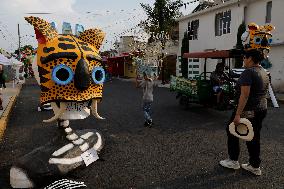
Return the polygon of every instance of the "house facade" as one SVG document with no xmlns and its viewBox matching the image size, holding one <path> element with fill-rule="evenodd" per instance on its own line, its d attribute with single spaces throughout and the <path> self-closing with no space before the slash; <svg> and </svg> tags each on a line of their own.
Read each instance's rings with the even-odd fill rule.
<svg viewBox="0 0 284 189">
<path fill-rule="evenodd" d="M 269 58 L 272 64 L 272 67 L 268 69 L 270 71 L 272 78 L 272 85 L 276 91 L 284 92 L 284 29 L 284 25 L 282 20 L 284 17 L 284 0 L 227 0 L 225 1 L 215 1 L 215 3 L 207 4 L 211 6 L 202 6 L 206 8 L 194 10 L 191 14 L 182 17 L 178 19 L 179 23 L 179 36 L 181 36 L 179 41 L 178 56 L 181 56 L 182 37 L 184 36 L 184 32 L 188 32 L 189 36 L 189 52 L 203 52 L 215 50 L 226 50 L 235 48 L 237 41 L 237 34 L 239 26 L 244 22 L 246 25 L 253 22 L 259 25 L 270 23 L 275 26 L 275 30 L 272 31 L 273 39 L 271 50 L 269 54 Z M 188 59 L 188 77 L 191 78 L 199 74 L 203 71 L 204 59 Z M 214 59 L 207 59 L 207 71 L 210 72 L 214 70 L 218 60 Z M 177 75 L 181 76 L 181 69 L 180 61 L 177 61 Z M 234 67 L 234 60 L 230 60 L 231 67 Z M 202 1 L 202 3 L 209 3 L 206 1 Z"/>
</svg>

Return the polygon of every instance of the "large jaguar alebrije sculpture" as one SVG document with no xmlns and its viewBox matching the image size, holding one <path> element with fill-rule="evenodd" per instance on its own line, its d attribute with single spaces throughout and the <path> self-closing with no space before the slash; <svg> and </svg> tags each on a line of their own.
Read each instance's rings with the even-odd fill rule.
<svg viewBox="0 0 284 189">
<path fill-rule="evenodd" d="M 102 60 L 99 54 L 99 49 L 103 41 L 105 35 L 100 29 L 88 29 L 82 33 L 77 37 L 73 35 L 61 35 L 46 21 L 40 18 L 31 16 L 24 19 L 32 25 L 33 25 L 38 43 L 37 54 L 37 62 L 40 81 L 41 94 L 40 99 L 41 104 L 50 103 L 54 112 L 54 117 L 43 121 L 46 122 L 57 122 L 58 128 L 58 137 L 54 139 L 49 143 L 34 150 L 21 158 L 14 164 L 10 170 L 10 183 L 13 188 L 37 188 L 43 183 L 54 177 L 59 177 L 71 171 L 80 166 L 87 166 L 96 160 L 97 153 L 103 148 L 103 140 L 101 134 L 95 130 L 73 130 L 69 125 L 69 120 L 84 119 L 92 113 L 97 119 L 103 119 L 97 112 L 97 104 L 102 98 L 103 83 L 105 78 L 105 72 L 101 65 Z"/>
</svg>

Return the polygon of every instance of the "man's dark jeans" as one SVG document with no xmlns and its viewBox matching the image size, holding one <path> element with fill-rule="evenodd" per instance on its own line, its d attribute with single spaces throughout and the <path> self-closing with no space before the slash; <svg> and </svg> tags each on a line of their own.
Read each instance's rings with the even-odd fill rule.
<svg viewBox="0 0 284 189">
<path fill-rule="evenodd" d="M 260 155 L 260 133 L 262 126 L 262 122 L 265 117 L 266 117 L 267 111 L 268 110 L 264 110 L 260 111 L 255 111 L 255 115 L 254 118 L 249 118 L 249 119 L 252 124 L 254 132 L 254 137 L 251 141 L 247 141 L 246 143 L 250 158 L 249 157 L 249 162 L 253 167 L 258 168 L 261 162 Z M 229 125 L 233 120 L 235 116 L 235 111 L 234 111 L 231 117 L 228 125 L 226 130 L 227 132 L 228 139 L 227 143 L 228 147 L 228 153 L 231 160 L 237 161 L 239 156 L 240 149 L 239 144 L 239 138 L 236 137 L 229 132 Z"/>
</svg>

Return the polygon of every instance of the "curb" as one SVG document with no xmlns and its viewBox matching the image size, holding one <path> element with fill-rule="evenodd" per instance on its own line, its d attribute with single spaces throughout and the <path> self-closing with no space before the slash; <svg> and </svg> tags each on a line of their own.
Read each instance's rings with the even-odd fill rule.
<svg viewBox="0 0 284 189">
<path fill-rule="evenodd" d="M 22 84 L 21 84 L 18 89 L 15 95 L 11 96 L 9 102 L 2 115 L 0 121 L 0 140 L 1 142 L 4 135 L 5 131 L 5 130 L 7 126 L 7 124 L 12 108 L 14 105 L 16 101 L 16 99 L 20 92 L 22 87 Z"/>
</svg>

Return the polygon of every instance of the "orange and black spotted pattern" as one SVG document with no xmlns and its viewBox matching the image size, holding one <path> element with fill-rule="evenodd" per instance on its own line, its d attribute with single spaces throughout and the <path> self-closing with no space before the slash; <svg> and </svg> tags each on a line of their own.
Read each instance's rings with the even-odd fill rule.
<svg viewBox="0 0 284 189">
<path fill-rule="evenodd" d="M 105 35 L 101 30 L 97 29 L 89 29 L 82 33 L 79 37 L 79 39 L 86 42 L 90 44 L 98 44 L 94 47 L 97 49 L 101 48 L 100 47 L 100 43 L 101 44 L 103 40 Z"/>
<path fill-rule="evenodd" d="M 274 30 L 274 26 L 270 25 L 272 24 L 267 24 L 263 26 L 258 26 L 257 24 L 253 23 L 252 23 L 248 25 L 249 31 L 249 43 L 245 48 L 249 50 L 250 49 L 270 49 L 270 48 L 272 41 L 272 36 L 271 31 Z"/>
<path fill-rule="evenodd" d="M 102 91 L 103 85 L 102 83 L 94 82 L 93 76 L 97 74 L 92 75 L 93 71 L 100 67 L 102 71 L 101 58 L 99 55 L 99 48 L 101 45 L 104 38 L 104 33 L 97 29 L 87 30 L 78 37 L 71 35 L 61 35 L 56 32 L 49 23 L 39 18 L 33 17 L 29 17 L 25 19 L 33 25 L 36 31 L 40 31 L 40 35 L 36 38 L 45 37 L 46 41 L 45 43 L 39 43 L 37 51 L 37 61 L 41 87 L 41 103 L 43 104 L 54 101 L 86 101 L 95 98 L 102 98 Z"/>
<path fill-rule="evenodd" d="M 50 24 L 46 21 L 37 17 L 30 16 L 25 18 L 31 25 L 33 25 L 36 31 L 37 32 L 41 33 L 44 37 L 45 36 L 46 41 L 49 41 L 58 36 L 58 34 L 56 30 L 54 28 L 50 27 Z"/>
</svg>

